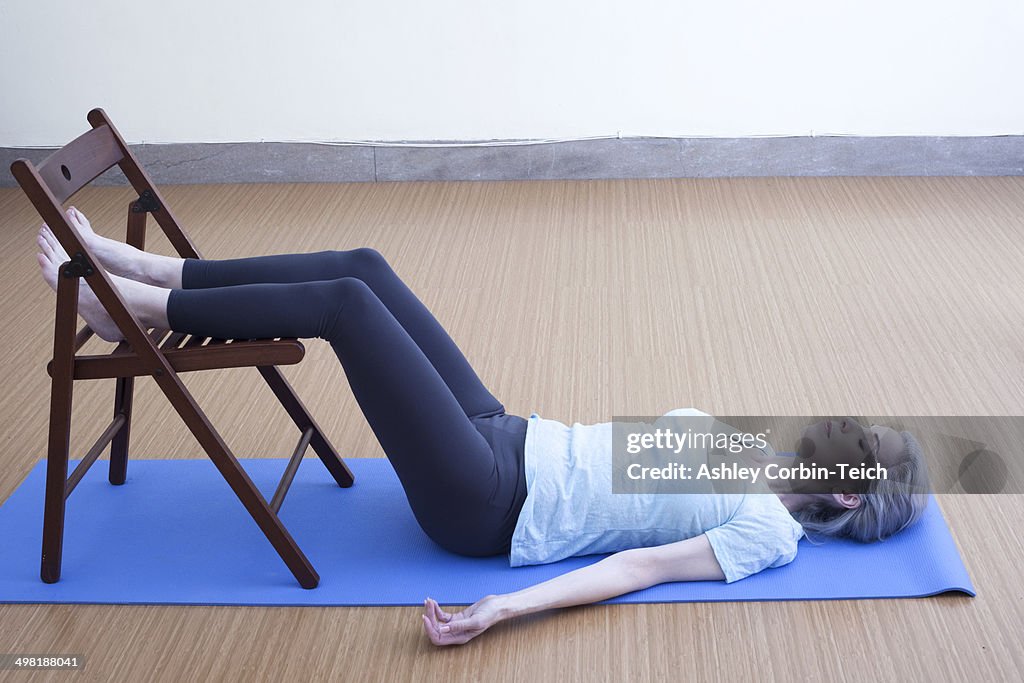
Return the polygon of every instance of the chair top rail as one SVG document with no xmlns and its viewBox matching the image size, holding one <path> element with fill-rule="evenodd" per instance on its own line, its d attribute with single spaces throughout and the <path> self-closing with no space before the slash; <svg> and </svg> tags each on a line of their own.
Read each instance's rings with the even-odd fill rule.
<svg viewBox="0 0 1024 683">
<path fill-rule="evenodd" d="M 107 170 L 121 162 L 123 158 L 123 153 L 109 126 L 102 125 L 88 131 L 53 153 L 38 166 L 37 172 L 61 205 L 82 188 Z"/>
</svg>

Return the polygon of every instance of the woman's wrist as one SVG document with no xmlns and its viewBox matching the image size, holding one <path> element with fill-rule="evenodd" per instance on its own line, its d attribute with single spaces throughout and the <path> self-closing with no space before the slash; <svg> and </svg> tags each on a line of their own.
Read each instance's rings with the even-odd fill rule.
<svg viewBox="0 0 1024 683">
<path fill-rule="evenodd" d="M 498 621 L 504 620 L 518 616 L 522 613 L 522 605 L 516 593 L 507 593 L 494 596 L 497 609 Z"/>
</svg>

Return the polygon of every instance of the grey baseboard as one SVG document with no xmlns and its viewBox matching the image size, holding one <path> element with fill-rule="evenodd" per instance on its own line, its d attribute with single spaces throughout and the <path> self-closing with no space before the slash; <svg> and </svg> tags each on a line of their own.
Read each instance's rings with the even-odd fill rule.
<svg viewBox="0 0 1024 683">
<path fill-rule="evenodd" d="M 311 143 L 206 143 L 132 146 L 133 152 L 157 184 L 210 183 L 321 182 L 658 178 L 773 176 L 964 176 L 1024 175 L 1024 136 L 956 137 L 815 137 L 731 138 L 621 138 L 528 144 L 410 147 L 366 145 L 326 145 Z M 18 156 L 41 162 L 53 149 L 0 148 L 0 159 L 6 172 L 0 173 L 0 186 L 16 185 L 7 168 Z M 95 182 L 102 185 L 127 184 L 120 172 L 114 168 Z"/>
</svg>

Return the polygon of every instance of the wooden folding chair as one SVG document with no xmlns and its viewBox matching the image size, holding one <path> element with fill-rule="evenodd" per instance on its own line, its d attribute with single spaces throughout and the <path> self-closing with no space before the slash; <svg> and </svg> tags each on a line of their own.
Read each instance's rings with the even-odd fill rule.
<svg viewBox="0 0 1024 683">
<path fill-rule="evenodd" d="M 307 447 L 311 445 L 340 487 L 350 487 L 355 478 L 276 366 L 301 362 L 305 348 L 298 339 L 246 340 L 207 339 L 168 330 L 143 328 L 64 213 L 63 203 L 116 163 L 140 196 L 128 205 L 126 242 L 143 249 L 147 216 L 151 213 L 182 258 L 202 258 L 104 111 L 98 108 L 87 113 L 91 129 L 51 155 L 37 167 L 23 158 L 12 163 L 12 174 L 71 258 L 58 269 L 53 359 L 46 368 L 52 379 L 41 570 L 42 581 L 52 584 L 60 579 L 66 500 L 107 444 L 111 443 L 109 482 L 117 486 L 125 483 L 135 376 L 151 375 L 303 588 L 316 588 L 320 578 L 280 520 L 278 512 Z M 179 372 L 256 366 L 302 434 L 270 502 L 266 501 L 180 379 Z M 73 381 L 117 377 L 113 419 L 68 478 Z M 79 282 L 83 277 L 125 337 L 108 355 L 75 355 L 94 332 L 86 324 L 76 335 Z"/>
</svg>

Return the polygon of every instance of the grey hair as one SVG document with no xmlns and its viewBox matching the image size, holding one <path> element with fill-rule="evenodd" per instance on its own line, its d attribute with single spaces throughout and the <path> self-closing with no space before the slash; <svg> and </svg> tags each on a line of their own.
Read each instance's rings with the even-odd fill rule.
<svg viewBox="0 0 1024 683">
<path fill-rule="evenodd" d="M 817 533 L 825 536 L 850 538 L 864 543 L 884 540 L 915 523 L 923 513 L 929 501 L 928 471 L 921 445 L 908 431 L 901 433 L 905 446 L 899 463 L 887 468 L 887 477 L 870 480 L 866 493 L 860 494 L 860 505 L 850 509 L 837 508 L 824 502 L 813 502 L 794 512 L 793 516 L 803 527 L 810 542 L 816 544 L 809 533 Z"/>
</svg>

